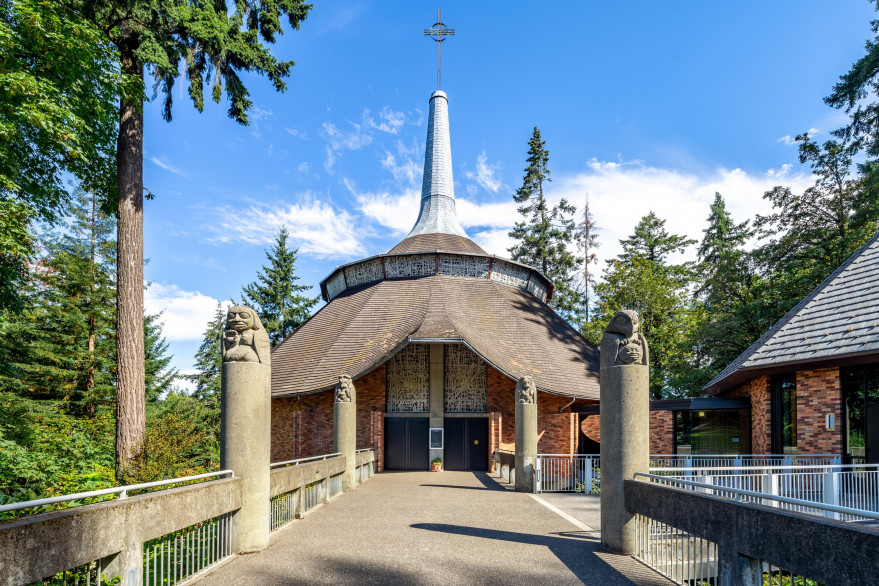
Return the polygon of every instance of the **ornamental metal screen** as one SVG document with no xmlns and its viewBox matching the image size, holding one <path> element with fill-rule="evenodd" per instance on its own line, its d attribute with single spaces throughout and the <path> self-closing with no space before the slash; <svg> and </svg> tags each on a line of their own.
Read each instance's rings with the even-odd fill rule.
<svg viewBox="0 0 879 586">
<path fill-rule="evenodd" d="M 409 344 L 388 361 L 387 372 L 387 412 L 429 412 L 430 349 L 427 344 Z"/>
<path fill-rule="evenodd" d="M 436 274 L 436 264 L 437 262 L 435 254 L 422 254 L 417 255 L 394 257 L 387 257 L 385 261 L 385 267 L 387 278 L 406 278 L 413 277 L 428 276 Z"/>
<path fill-rule="evenodd" d="M 446 344 L 444 360 L 444 408 L 446 412 L 487 412 L 487 373 L 486 364 L 473 352 L 463 344 Z"/>
</svg>

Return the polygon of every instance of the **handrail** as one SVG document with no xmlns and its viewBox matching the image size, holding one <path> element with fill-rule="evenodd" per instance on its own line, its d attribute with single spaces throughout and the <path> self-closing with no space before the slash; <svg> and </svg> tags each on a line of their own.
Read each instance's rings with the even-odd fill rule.
<svg viewBox="0 0 879 586">
<path fill-rule="evenodd" d="M 803 500 L 764 493 L 745 490 L 711 484 L 696 482 L 637 472 L 634 474 L 634 478 L 640 477 L 659 480 L 668 483 L 675 483 L 687 486 L 710 489 L 726 493 L 731 493 L 766 500 L 773 500 L 794 505 L 840 513 L 872 519 L 879 520 L 879 512 L 874 512 Z"/>
<path fill-rule="evenodd" d="M 356 453 L 360 453 L 364 452 L 373 451 L 373 448 L 366 448 L 362 449 L 359 449 L 354 452 Z"/>
<path fill-rule="evenodd" d="M 126 492 L 137 490 L 207 478 L 215 476 L 233 476 L 233 470 L 225 470 L 221 471 L 178 478 L 124 486 L 59 496 L 8 504 L 0 506 L 0 512 L 16 510 L 53 504 L 61 502 L 114 494 L 119 494 L 119 500 L 129 498 Z"/>
<path fill-rule="evenodd" d="M 839 458 L 839 454 L 816 454 L 799 453 L 795 454 L 654 454 L 649 456 L 652 459 L 668 458 L 681 459 L 691 458 L 696 459 L 715 458 L 740 459 L 763 458 L 773 459 L 786 458 L 796 459 L 799 458 L 809 458 L 828 457 Z"/>
<path fill-rule="evenodd" d="M 328 454 L 306 458 L 273 463 L 270 464 L 270 468 L 281 466 L 290 465 L 297 465 L 304 462 L 313 461 L 318 461 L 325 460 L 329 458 L 344 455 L 340 452 Z"/>
<path fill-rule="evenodd" d="M 818 464 L 814 465 L 808 464 L 790 464 L 792 465 L 750 466 L 726 467 L 704 466 L 682 467 L 650 468 L 651 471 L 660 472 L 714 471 L 737 471 L 760 470 L 774 470 L 779 469 L 792 470 L 819 469 L 837 469 L 860 468 L 874 468 L 879 469 L 879 464 Z"/>
<path fill-rule="evenodd" d="M 598 454 L 552 454 L 538 453 L 537 456 L 540 457 L 584 457 L 595 458 L 601 456 Z"/>
<path fill-rule="evenodd" d="M 514 450 L 502 449 L 496 449 L 495 452 L 508 453 L 515 454 L 515 452 Z"/>
</svg>

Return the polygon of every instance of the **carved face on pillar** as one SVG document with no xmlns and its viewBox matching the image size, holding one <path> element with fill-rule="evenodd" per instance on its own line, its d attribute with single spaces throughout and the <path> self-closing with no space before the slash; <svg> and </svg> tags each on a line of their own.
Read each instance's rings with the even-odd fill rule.
<svg viewBox="0 0 879 586">
<path fill-rule="evenodd" d="M 270 341 L 258 315 L 251 309 L 244 306 L 237 305 L 228 308 L 226 326 L 222 339 L 222 353 L 223 362 L 256 362 L 268 365 L 270 360 Z"/>
<path fill-rule="evenodd" d="M 525 376 L 520 378 L 516 386 L 516 397 L 517 403 L 533 404 L 536 403 L 536 386 L 531 376 Z"/>
<path fill-rule="evenodd" d="M 336 387 L 335 398 L 335 402 L 340 402 L 344 403 L 351 402 L 355 402 L 355 388 L 351 377 L 347 375 L 343 375 L 339 377 L 339 382 Z"/>
<path fill-rule="evenodd" d="M 649 361 L 646 339 L 639 331 L 640 321 L 637 312 L 630 310 L 624 310 L 616 313 L 610 321 L 600 344 L 601 367 L 636 364 L 641 365 L 647 365 Z"/>
</svg>

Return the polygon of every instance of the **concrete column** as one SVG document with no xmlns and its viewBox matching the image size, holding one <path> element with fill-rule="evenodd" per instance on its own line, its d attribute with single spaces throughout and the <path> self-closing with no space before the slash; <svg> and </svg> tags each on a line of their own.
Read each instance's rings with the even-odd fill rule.
<svg viewBox="0 0 879 586">
<path fill-rule="evenodd" d="M 537 419 L 536 388 L 531 377 L 525 376 L 517 382 L 516 392 L 515 421 L 515 491 L 530 492 L 535 492 L 534 480 L 537 452 Z"/>
<path fill-rule="evenodd" d="M 444 344 L 437 343 L 430 345 L 430 366 L 429 399 L 429 424 L 430 428 L 444 428 Z M 438 457 L 444 460 L 444 450 L 440 449 L 429 449 L 429 459 L 432 460 Z"/>
<path fill-rule="evenodd" d="M 141 586 L 143 579 L 143 540 L 133 532 L 124 536 L 125 548 L 119 553 L 104 559 L 102 564 L 105 574 L 109 577 L 120 577 L 119 586 Z"/>
<path fill-rule="evenodd" d="M 342 453 L 345 459 L 345 470 L 343 474 L 343 491 L 348 492 L 354 489 L 356 484 L 356 398 L 355 389 L 351 378 L 347 376 L 341 376 L 335 393 L 333 429 L 333 451 Z"/>
<path fill-rule="evenodd" d="M 601 529 L 602 545 L 605 550 L 615 553 L 630 555 L 636 553 L 635 528 L 634 516 L 625 506 L 623 480 L 632 479 L 636 472 L 647 472 L 649 468 L 649 383 L 648 352 L 646 342 L 638 331 L 639 319 L 635 311 L 621 311 L 613 317 L 601 341 L 600 398 L 600 411 Z"/>
<path fill-rule="evenodd" d="M 231 521 L 232 552 L 241 553 L 260 551 L 269 545 L 270 525 L 270 398 L 271 370 L 267 363 L 236 361 L 222 363 L 221 441 L 221 468 L 233 470 L 235 477 L 242 477 L 242 508 L 234 514 Z"/>
</svg>

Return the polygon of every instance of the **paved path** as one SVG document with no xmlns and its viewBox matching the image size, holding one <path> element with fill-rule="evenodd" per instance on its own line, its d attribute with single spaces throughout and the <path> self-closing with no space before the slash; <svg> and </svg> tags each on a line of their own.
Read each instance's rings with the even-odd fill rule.
<svg viewBox="0 0 879 586">
<path fill-rule="evenodd" d="M 533 586 L 548 584 L 671 584 L 667 580 L 627 556 L 614 556 L 601 551 L 598 533 L 582 523 L 571 522 L 529 495 L 511 491 L 484 473 L 443 472 L 381 473 L 274 534 L 270 548 L 262 552 L 238 557 L 197 581 L 198 586 L 250 584 L 419 584 L 526 584 Z"/>
</svg>

